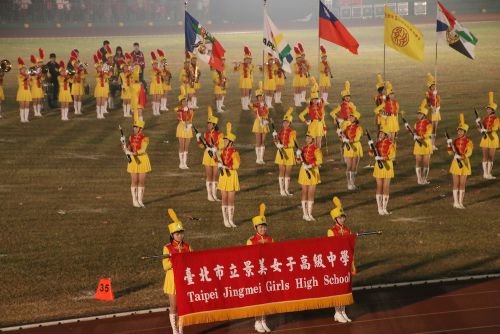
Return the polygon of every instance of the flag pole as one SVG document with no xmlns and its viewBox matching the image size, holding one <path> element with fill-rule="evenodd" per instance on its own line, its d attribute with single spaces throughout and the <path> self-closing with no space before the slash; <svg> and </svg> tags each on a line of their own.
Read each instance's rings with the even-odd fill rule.
<svg viewBox="0 0 500 334">
<path fill-rule="evenodd" d="M 317 61 L 318 73 L 318 83 L 320 79 L 320 41 L 321 39 L 319 35 L 319 26 L 320 22 L 319 21 L 319 14 L 318 16 L 318 43 L 317 47 L 318 57 Z M 319 2 L 319 12 L 321 8 L 321 0 Z"/>
<path fill-rule="evenodd" d="M 383 55 L 383 80 L 386 81 L 386 51 L 385 36 L 384 36 Z M 385 35 L 385 14 L 384 16 L 384 35 Z M 384 14 L 385 12 L 385 8 L 387 5 L 387 0 L 384 6 Z"/>
<path fill-rule="evenodd" d="M 262 83 L 264 86 L 265 76 L 265 46 L 263 46 L 262 53 Z M 267 0 L 263 0 L 263 32 L 265 32 L 265 20 L 266 12 Z"/>
<path fill-rule="evenodd" d="M 435 90 L 437 90 L 437 72 L 438 54 L 438 42 L 436 39 L 435 51 L 435 55 L 434 74 L 434 78 Z"/>
</svg>

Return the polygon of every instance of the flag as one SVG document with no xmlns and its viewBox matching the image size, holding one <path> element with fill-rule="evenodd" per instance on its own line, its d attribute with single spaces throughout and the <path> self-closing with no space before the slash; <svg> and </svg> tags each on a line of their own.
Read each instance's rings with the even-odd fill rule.
<svg viewBox="0 0 500 334">
<path fill-rule="evenodd" d="M 422 61 L 424 56 L 424 37 L 421 31 L 413 25 L 395 13 L 385 4 L 384 35 L 384 43 L 388 46 L 416 60 Z"/>
<path fill-rule="evenodd" d="M 276 58 L 280 59 L 280 64 L 283 70 L 288 73 L 291 73 L 291 62 L 293 61 L 293 57 L 291 53 L 292 49 L 291 47 L 284 38 L 283 35 L 277 28 L 271 20 L 266 11 L 264 14 L 264 34 L 263 38 L 264 50 L 272 54 Z"/>
<path fill-rule="evenodd" d="M 341 46 L 347 49 L 354 54 L 358 54 L 358 50 L 359 44 L 356 40 L 342 24 L 326 6 L 320 0 L 319 11 L 319 38 L 321 38 Z"/>
<path fill-rule="evenodd" d="M 477 45 L 478 40 L 467 28 L 463 27 L 449 11 L 438 1 L 437 14 L 437 24 L 436 29 L 438 40 L 446 40 L 449 46 L 467 57 L 471 59 L 475 59 L 474 51 L 476 43 Z"/>
<path fill-rule="evenodd" d="M 199 59 L 220 71 L 224 70 L 223 69 L 221 58 L 225 55 L 225 50 L 216 38 L 214 37 L 194 18 L 186 11 L 185 14 L 185 46 L 186 50 L 197 55 Z"/>
</svg>

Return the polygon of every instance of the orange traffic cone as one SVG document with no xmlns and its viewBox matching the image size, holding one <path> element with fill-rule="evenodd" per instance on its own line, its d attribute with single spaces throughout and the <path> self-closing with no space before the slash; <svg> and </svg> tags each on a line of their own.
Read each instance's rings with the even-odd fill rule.
<svg viewBox="0 0 500 334">
<path fill-rule="evenodd" d="M 99 280 L 98 286 L 95 295 L 95 299 L 98 300 L 109 301 L 113 301 L 114 297 L 111 284 L 111 279 L 109 278 L 103 278 Z"/>
</svg>

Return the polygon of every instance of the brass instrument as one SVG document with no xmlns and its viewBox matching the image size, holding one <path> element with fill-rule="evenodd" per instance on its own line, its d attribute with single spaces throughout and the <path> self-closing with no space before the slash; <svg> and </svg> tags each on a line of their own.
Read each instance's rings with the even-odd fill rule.
<svg viewBox="0 0 500 334">
<path fill-rule="evenodd" d="M 38 74 L 40 70 L 37 66 L 33 66 L 28 69 L 28 75 L 30 76 L 34 76 L 38 75 Z"/>
<path fill-rule="evenodd" d="M 72 77 L 76 74 L 76 70 L 73 68 L 69 69 L 66 69 L 65 71 L 65 75 L 71 77 Z"/>
<path fill-rule="evenodd" d="M 80 70 L 84 69 L 82 70 L 87 70 L 88 67 L 88 63 L 84 62 L 84 63 L 79 62 L 78 67 Z"/>
<path fill-rule="evenodd" d="M 0 61 L 0 69 L 1 71 L 6 73 L 12 70 L 12 66 L 11 62 L 7 59 L 4 59 Z"/>
</svg>

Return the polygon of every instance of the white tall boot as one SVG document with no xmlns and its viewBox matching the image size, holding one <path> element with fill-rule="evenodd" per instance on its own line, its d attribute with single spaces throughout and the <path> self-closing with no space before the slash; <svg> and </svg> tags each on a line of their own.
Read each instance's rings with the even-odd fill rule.
<svg viewBox="0 0 500 334">
<path fill-rule="evenodd" d="M 315 221 L 316 219 L 312 216 L 312 212 L 314 203 L 314 201 L 308 201 L 308 214 L 310 221 Z"/>
<path fill-rule="evenodd" d="M 101 113 L 103 114 L 107 114 L 108 112 L 107 108 L 108 108 L 110 98 L 109 97 L 105 100 L 104 104 L 105 105 L 101 107 Z"/>
<path fill-rule="evenodd" d="M 256 156 L 256 163 L 259 164 L 260 162 L 260 147 L 256 146 L 255 148 Z"/>
<path fill-rule="evenodd" d="M 261 146 L 260 149 L 260 158 L 261 164 L 265 164 L 264 157 L 265 150 L 265 146 Z"/>
<path fill-rule="evenodd" d="M 383 210 L 383 203 L 382 194 L 376 194 L 376 198 L 378 213 L 380 215 L 385 215 L 384 211 Z"/>
<path fill-rule="evenodd" d="M 131 110 L 131 104 L 127 104 L 126 106 L 127 112 L 126 116 L 127 118 L 132 117 Z"/>
<path fill-rule="evenodd" d="M 293 196 L 293 194 L 289 191 L 290 177 L 285 177 L 284 180 L 284 186 L 285 194 L 288 196 Z"/>
<path fill-rule="evenodd" d="M 349 321 L 343 317 L 342 311 L 341 307 L 335 307 L 335 311 L 334 320 L 340 323 L 346 323 Z"/>
<path fill-rule="evenodd" d="M 346 171 L 346 178 L 347 188 L 348 190 L 352 190 L 351 178 L 351 174 L 350 171 Z"/>
<path fill-rule="evenodd" d="M 78 104 L 78 110 L 79 114 L 82 114 L 82 101 L 79 101 Z"/>
<path fill-rule="evenodd" d="M 234 220 L 233 222 L 235 207 L 233 206 L 228 206 L 228 221 L 230 226 L 233 227 L 237 227 L 237 225 L 235 225 Z"/>
<path fill-rule="evenodd" d="M 383 211 L 385 215 L 388 215 L 392 213 L 388 211 L 387 208 L 388 203 L 389 199 L 389 195 L 383 195 L 382 199 L 383 203 Z"/>
<path fill-rule="evenodd" d="M 241 100 L 242 110 L 248 110 L 248 108 L 245 104 L 245 97 L 241 97 Z"/>
<path fill-rule="evenodd" d="M 328 92 L 324 92 L 326 93 L 322 93 L 322 98 L 324 102 L 325 105 L 328 105 L 329 104 L 327 100 L 328 98 Z"/>
<path fill-rule="evenodd" d="M 25 123 L 24 108 L 19 110 L 20 120 L 21 123 Z"/>
<path fill-rule="evenodd" d="M 424 167 L 422 170 L 422 184 L 428 184 L 431 182 L 429 181 L 428 180 L 428 176 L 430 169 L 429 167 Z"/>
<path fill-rule="evenodd" d="M 137 190 L 137 200 L 140 207 L 145 208 L 145 205 L 143 203 L 143 198 L 145 190 L 145 187 L 138 187 Z"/>
<path fill-rule="evenodd" d="M 218 202 L 220 202 L 220 199 L 217 198 L 218 183 L 219 182 L 215 181 L 211 183 L 212 195 L 213 199 Z"/>
<path fill-rule="evenodd" d="M 415 168 L 417 178 L 417 182 L 419 185 L 423 184 L 422 181 L 422 168 L 418 167 Z"/>
<path fill-rule="evenodd" d="M 177 166 L 181 169 L 184 169 L 183 156 L 184 158 L 183 152 L 180 152 L 178 153 L 179 157 L 179 166 Z"/>
<path fill-rule="evenodd" d="M 352 322 L 352 321 L 347 315 L 345 311 L 345 306 L 341 306 L 341 313 L 345 320 L 349 321 L 347 322 Z"/>
<path fill-rule="evenodd" d="M 303 220 L 307 221 L 311 221 L 311 220 L 308 214 L 308 202 L 306 201 L 301 201 L 302 208 L 303 212 Z"/>
<path fill-rule="evenodd" d="M 176 322 L 176 320 L 177 314 L 175 314 L 169 313 L 170 324 L 171 324 L 173 334 L 179 334 L 178 328 Z"/>
<path fill-rule="evenodd" d="M 437 146 L 435 144 L 436 135 L 435 134 L 431 134 L 431 142 L 433 150 L 433 151 L 438 150 Z"/>
<path fill-rule="evenodd" d="M 197 98 L 198 97 L 194 96 L 192 98 L 193 109 L 197 109 L 199 108 L 197 104 Z"/>
<path fill-rule="evenodd" d="M 285 189 L 284 182 L 284 177 L 279 177 L 278 180 L 279 180 L 280 196 L 287 196 L 287 195 L 284 189 Z"/>
<path fill-rule="evenodd" d="M 167 99 L 165 97 L 161 97 L 160 104 L 161 104 L 160 109 L 162 111 L 167 111 Z"/>
<path fill-rule="evenodd" d="M 232 226 L 229 224 L 228 213 L 228 206 L 223 205 L 222 208 L 223 220 L 224 226 L 229 228 Z"/>
<path fill-rule="evenodd" d="M 140 206 L 137 200 L 137 187 L 131 187 L 131 191 L 133 203 L 134 208 L 135 207 L 140 207 Z"/>
<path fill-rule="evenodd" d="M 127 106 L 126 104 L 122 104 L 123 112 L 123 116 L 126 117 L 127 117 Z"/>
<path fill-rule="evenodd" d="M 29 116 L 30 110 L 29 108 L 25 108 L 24 111 L 25 118 L 25 122 L 29 122 Z"/>
<path fill-rule="evenodd" d="M 483 161 L 482 163 L 483 173 L 483 177 L 484 179 L 488 179 L 488 163 L 487 161 Z"/>
<path fill-rule="evenodd" d="M 262 326 L 266 333 L 267 332 L 271 332 L 270 328 L 267 325 L 266 320 L 266 316 L 262 316 L 261 318 L 261 322 Z"/>
<path fill-rule="evenodd" d="M 460 209 L 465 209 L 465 207 L 463 203 L 464 202 L 465 190 L 459 190 L 458 192 L 458 196 Z"/>
<path fill-rule="evenodd" d="M 458 209 L 460 208 L 459 197 L 458 192 L 460 191 L 457 189 L 453 189 L 453 200 L 454 198 L 453 208 L 458 208 Z"/>
<path fill-rule="evenodd" d="M 186 150 L 184 153 L 183 151 L 184 158 L 183 156 L 184 165 L 184 169 L 189 169 L 188 165 L 187 164 L 188 153 Z"/>
<path fill-rule="evenodd" d="M 270 96 L 265 96 L 265 103 L 268 109 L 272 109 L 273 108 L 272 103 L 272 95 Z"/>
<path fill-rule="evenodd" d="M 206 181 L 207 198 L 208 201 L 213 202 L 214 200 L 212 194 L 212 182 Z"/>
<path fill-rule="evenodd" d="M 282 92 L 280 90 L 279 92 L 275 92 L 274 96 L 275 100 L 275 103 L 278 104 L 282 104 L 281 97 L 282 96 Z"/>
<path fill-rule="evenodd" d="M 487 167 L 489 179 L 496 179 L 496 177 L 492 175 L 492 170 L 494 162 L 492 161 L 488 161 L 488 165 Z"/>
<path fill-rule="evenodd" d="M 260 317 L 256 317 L 255 320 L 254 328 L 256 332 L 260 333 L 264 333 L 266 332 L 262 325 L 262 321 L 261 321 Z"/>
<path fill-rule="evenodd" d="M 300 94 L 294 94 L 294 103 L 295 107 L 300 107 L 301 105 L 300 98 Z"/>
<path fill-rule="evenodd" d="M 224 108 L 225 107 L 224 103 L 225 95 L 222 95 L 221 100 L 221 107 Z"/>
</svg>

